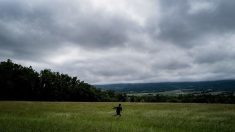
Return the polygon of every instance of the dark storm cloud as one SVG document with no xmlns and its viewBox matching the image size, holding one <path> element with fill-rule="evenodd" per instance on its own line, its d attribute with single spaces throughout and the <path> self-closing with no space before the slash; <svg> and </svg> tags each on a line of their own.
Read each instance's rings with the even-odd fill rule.
<svg viewBox="0 0 235 132">
<path fill-rule="evenodd" d="M 97 1 L 91 0 L 73 0 L 69 1 L 61 0 L 52 1 L 46 0 L 2 0 L 0 3 L 0 59 L 4 60 L 8 58 L 25 65 L 32 65 L 38 70 L 45 68 L 49 68 L 75 76 L 78 76 L 87 81 L 93 83 L 128 82 L 169 81 L 202 80 L 234 78 L 235 69 L 233 68 L 235 55 L 235 12 L 235 2 L 231 0 L 153 0 L 146 1 L 138 0 L 101 0 Z"/>
<path fill-rule="evenodd" d="M 51 21 L 50 14 L 46 9 L 42 8 L 37 8 L 29 7 L 26 2 L 22 1 L 0 1 L 0 19 L 0 44 L 2 49 L 12 51 L 15 58 L 23 59 L 28 58 L 32 59 L 36 59 L 41 56 L 42 53 L 46 55 L 46 51 L 55 46 L 56 40 L 54 36 L 49 33 L 46 29 L 46 25 Z"/>
<path fill-rule="evenodd" d="M 154 34 L 159 38 L 157 39 L 162 39 L 166 41 L 170 41 L 175 44 L 177 44 L 183 47 L 191 47 L 199 44 L 203 44 L 203 42 L 200 42 L 200 38 L 208 35 L 209 34 L 221 34 L 235 31 L 235 17 L 234 10 L 235 2 L 231 0 L 215 0 L 217 1 L 209 0 L 204 0 L 206 1 L 198 0 L 199 1 L 193 0 L 182 0 L 178 1 L 172 0 L 160 0 L 162 16 L 158 26 L 160 31 L 158 34 Z"/>
<path fill-rule="evenodd" d="M 114 47 L 122 45 L 127 41 L 128 41 L 128 31 L 132 30 L 132 23 L 129 21 L 121 18 L 117 16 L 115 17 L 97 16 L 93 16 L 93 15 L 88 18 L 78 18 L 78 22 L 73 25 L 73 27 L 66 27 L 66 23 L 63 28 L 59 27 L 55 29 L 55 33 L 59 36 L 65 41 L 76 43 L 84 47 L 97 48 L 105 48 Z"/>
<path fill-rule="evenodd" d="M 2 49 L 6 50 L 10 50 L 14 52 L 14 56 L 18 58 L 28 58 L 32 57 L 33 58 L 40 57 L 43 53 L 46 54 L 52 49 L 59 48 L 69 44 L 73 44 L 78 45 L 83 47 L 94 48 L 106 48 L 119 46 L 124 44 L 128 39 L 128 33 L 135 30 L 134 23 L 128 19 L 124 17 L 116 15 L 112 15 L 105 13 L 99 13 L 101 12 L 90 9 L 86 5 L 79 1 L 76 7 L 67 4 L 63 1 L 56 1 L 52 2 L 48 1 L 39 2 L 19 1 L 0 1 L 0 44 Z M 81 10 L 85 7 L 85 11 Z"/>
</svg>

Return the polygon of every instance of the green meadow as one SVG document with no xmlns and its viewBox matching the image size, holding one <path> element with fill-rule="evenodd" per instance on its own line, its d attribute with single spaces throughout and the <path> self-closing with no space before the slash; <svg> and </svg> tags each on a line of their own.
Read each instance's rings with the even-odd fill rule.
<svg viewBox="0 0 235 132">
<path fill-rule="evenodd" d="M 44 132 L 49 132 L 53 131 L 58 132 L 128 132 L 235 132 L 235 105 L 229 104 L 198 104 L 164 103 L 122 103 L 123 109 L 122 116 L 120 117 L 114 116 L 115 112 L 112 108 L 118 105 L 118 102 L 64 102 L 38 102 L 16 101 L 0 101 L 0 131 L 3 132 Z"/>
</svg>

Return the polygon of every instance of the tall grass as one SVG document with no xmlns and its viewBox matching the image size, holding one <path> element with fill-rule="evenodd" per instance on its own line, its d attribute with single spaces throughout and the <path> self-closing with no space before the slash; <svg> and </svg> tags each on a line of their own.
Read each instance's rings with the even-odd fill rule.
<svg viewBox="0 0 235 132">
<path fill-rule="evenodd" d="M 122 117 L 113 116 L 116 112 L 111 108 L 119 103 L 103 102 L 104 103 L 77 102 L 22 102 L 2 101 L 0 104 L 0 131 L 14 132 L 17 131 L 29 132 L 34 131 L 48 132 L 50 131 L 63 132 L 67 131 L 72 132 L 95 132 L 93 131 L 102 132 L 152 132 L 202 132 L 235 132 L 235 105 L 219 104 L 185 104 L 163 103 L 122 103 L 123 107 Z"/>
</svg>

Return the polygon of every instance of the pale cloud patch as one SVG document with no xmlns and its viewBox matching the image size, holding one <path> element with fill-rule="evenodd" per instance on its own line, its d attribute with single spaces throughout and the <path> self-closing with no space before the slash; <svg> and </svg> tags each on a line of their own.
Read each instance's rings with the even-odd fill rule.
<svg viewBox="0 0 235 132">
<path fill-rule="evenodd" d="M 217 4 L 216 6 L 216 1 L 208 0 L 191 0 L 190 2 L 189 0 L 189 5 L 190 7 L 188 11 L 189 14 L 194 14 L 206 12 L 213 12 L 216 8 Z"/>
</svg>

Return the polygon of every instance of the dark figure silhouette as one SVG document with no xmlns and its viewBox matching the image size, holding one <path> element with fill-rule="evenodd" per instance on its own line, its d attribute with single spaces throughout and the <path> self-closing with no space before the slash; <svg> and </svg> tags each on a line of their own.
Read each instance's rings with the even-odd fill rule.
<svg viewBox="0 0 235 132">
<path fill-rule="evenodd" d="M 115 107 L 112 108 L 115 109 L 116 109 L 116 116 L 121 116 L 122 107 L 120 103 L 119 106 Z"/>
</svg>

